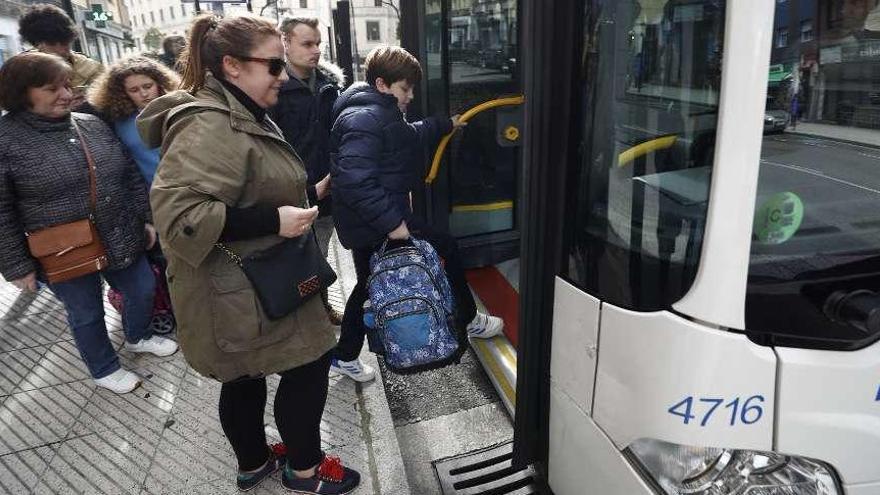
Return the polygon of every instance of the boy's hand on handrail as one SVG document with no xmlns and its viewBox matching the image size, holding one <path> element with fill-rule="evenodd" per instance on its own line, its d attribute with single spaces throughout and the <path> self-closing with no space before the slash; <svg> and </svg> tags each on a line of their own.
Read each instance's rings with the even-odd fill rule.
<svg viewBox="0 0 880 495">
<path fill-rule="evenodd" d="M 456 129 L 467 126 L 467 122 L 463 121 L 461 121 L 461 115 L 459 114 L 455 114 L 457 115 L 453 115 L 450 119 L 452 123 L 453 129 Z"/>
<path fill-rule="evenodd" d="M 318 215 L 318 207 L 316 206 L 307 209 L 286 205 L 278 208 L 279 222 L 279 235 L 283 237 L 292 238 L 305 234 Z"/>
<path fill-rule="evenodd" d="M 400 225 L 392 231 L 388 233 L 388 238 L 392 240 L 406 240 L 410 238 L 410 233 L 407 226 L 405 221 L 402 221 Z"/>
</svg>

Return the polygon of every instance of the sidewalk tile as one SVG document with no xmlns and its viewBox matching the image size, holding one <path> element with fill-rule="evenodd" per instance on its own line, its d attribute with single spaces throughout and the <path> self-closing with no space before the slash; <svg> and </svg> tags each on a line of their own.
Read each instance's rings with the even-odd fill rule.
<svg viewBox="0 0 880 495">
<path fill-rule="evenodd" d="M 23 316 L 13 320 L 0 320 L 0 352 L 5 352 L 27 348 L 53 344 L 63 340 L 73 339 L 67 327 L 65 311 L 54 311 L 43 313 Z"/>
<path fill-rule="evenodd" d="M 74 342 L 70 341 L 63 341 L 50 345 L 39 360 L 23 378 L 20 382 L 16 391 L 21 392 L 84 380 L 91 378 L 86 366 L 82 360 Z"/>
<path fill-rule="evenodd" d="M 51 447 L 41 447 L 12 454 L 0 456 L 0 493 L 9 494 L 17 494 L 30 493 L 34 486 L 40 481 L 41 477 L 46 470 L 50 461 L 54 457 L 55 453 Z"/>
<path fill-rule="evenodd" d="M 55 298 L 51 291 L 45 287 L 36 293 L 31 293 L 21 292 L 11 284 L 2 283 L 0 286 L 0 315 L 3 315 L 4 319 L 12 319 L 27 315 L 58 311 L 63 311 L 63 304 Z"/>
<path fill-rule="evenodd" d="M 48 351 L 48 347 L 44 346 L 34 347 L 34 348 L 12 351 L 0 354 L 0 396 L 5 396 L 14 393 L 21 383 L 37 365 L 44 354 Z"/>
<path fill-rule="evenodd" d="M 129 494 L 136 495 L 141 492 L 149 463 L 155 452 L 159 438 L 158 434 L 133 423 L 127 427 L 119 430 L 87 435 L 67 440 L 57 448 L 57 453 L 34 491 L 35 494 L 76 493 L 103 494 Z"/>
<path fill-rule="evenodd" d="M 125 394 L 116 394 L 108 390 L 97 388 L 89 403 L 85 405 L 80 416 L 72 429 L 72 435 L 78 436 L 115 430 L 134 424 L 139 426 L 156 434 L 161 433 L 168 418 L 173 403 L 165 400 L 156 394 L 150 393 L 148 389 L 143 386 L 132 392 Z"/>
<path fill-rule="evenodd" d="M 92 394 L 94 390 L 84 382 L 75 382 L 27 392 L 18 393 L 7 397 L 0 408 L 0 455 L 41 446 L 57 442 L 65 438 Z"/>
</svg>

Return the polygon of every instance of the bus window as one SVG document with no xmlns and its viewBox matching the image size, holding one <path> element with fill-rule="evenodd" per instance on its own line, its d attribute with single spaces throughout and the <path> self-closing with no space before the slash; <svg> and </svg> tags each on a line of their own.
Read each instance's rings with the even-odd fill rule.
<svg viewBox="0 0 880 495">
<path fill-rule="evenodd" d="M 880 290 L 880 7 L 877 0 L 820 0 L 809 2 L 776 2 L 774 33 L 793 33 L 784 38 L 777 35 L 772 48 L 756 210 L 754 222 L 746 306 L 746 330 L 753 340 L 762 343 L 813 348 L 854 349 L 871 344 L 880 334 L 866 315 L 880 307 L 880 299 L 874 293 Z"/>
<path fill-rule="evenodd" d="M 668 307 L 685 293 L 693 281 L 701 247 L 713 161 L 719 97 L 725 2 L 721 0 L 592 0 L 585 3 L 585 48 L 581 58 L 582 97 L 580 121 L 583 127 L 579 160 L 568 179 L 571 215 L 566 227 L 568 251 L 567 278 L 598 298 L 626 308 L 649 311 Z"/>
</svg>

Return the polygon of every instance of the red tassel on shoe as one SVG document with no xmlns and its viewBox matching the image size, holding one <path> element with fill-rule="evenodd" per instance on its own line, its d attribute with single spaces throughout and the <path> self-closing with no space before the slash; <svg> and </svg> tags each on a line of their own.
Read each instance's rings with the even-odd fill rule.
<svg viewBox="0 0 880 495">
<path fill-rule="evenodd" d="M 285 457 L 287 452 L 286 445 L 283 443 L 274 443 L 270 448 L 272 453 L 278 458 Z"/>
<path fill-rule="evenodd" d="M 344 475 L 344 469 L 339 457 L 333 456 L 325 456 L 318 469 L 317 473 L 320 479 L 336 483 L 342 482 Z"/>
</svg>

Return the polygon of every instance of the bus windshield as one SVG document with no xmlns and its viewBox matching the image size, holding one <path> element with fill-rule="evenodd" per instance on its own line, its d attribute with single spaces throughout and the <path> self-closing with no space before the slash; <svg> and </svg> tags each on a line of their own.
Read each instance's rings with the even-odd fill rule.
<svg viewBox="0 0 880 495">
<path fill-rule="evenodd" d="M 817 0 L 800 2 L 778 1 L 776 7 L 759 182 L 750 264 L 746 314 L 747 331 L 754 339 L 781 345 L 849 349 L 865 346 L 878 338 L 869 331 L 840 318 L 831 302 L 858 291 L 876 291 L 880 284 L 880 84 L 880 7 L 877 0 Z"/>
</svg>

